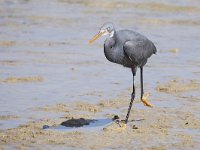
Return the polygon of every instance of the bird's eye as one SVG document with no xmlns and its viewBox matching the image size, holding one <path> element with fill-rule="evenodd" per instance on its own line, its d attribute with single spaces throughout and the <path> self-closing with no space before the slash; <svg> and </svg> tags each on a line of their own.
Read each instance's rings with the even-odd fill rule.
<svg viewBox="0 0 200 150">
<path fill-rule="evenodd" d="M 107 27 L 108 32 L 110 29 L 110 27 Z"/>
<path fill-rule="evenodd" d="M 111 48 L 112 50 L 113 46 L 111 46 Z"/>
</svg>

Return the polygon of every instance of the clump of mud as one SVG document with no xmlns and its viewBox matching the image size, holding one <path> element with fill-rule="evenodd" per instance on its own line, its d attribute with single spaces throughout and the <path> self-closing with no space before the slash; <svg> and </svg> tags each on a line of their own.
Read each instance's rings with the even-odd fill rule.
<svg viewBox="0 0 200 150">
<path fill-rule="evenodd" d="M 39 76 L 34 76 L 30 77 L 9 77 L 3 80 L 0 80 L 0 82 L 5 83 L 19 83 L 34 82 L 41 82 L 45 79 L 43 77 Z"/>
<path fill-rule="evenodd" d="M 177 48 L 173 48 L 169 50 L 169 52 L 173 53 L 177 53 L 181 50 Z"/>
<path fill-rule="evenodd" d="M 91 104 L 84 102 L 76 102 L 76 108 L 74 108 L 80 110 L 78 111 L 83 111 L 94 112 L 94 113 L 102 111 L 101 108 L 93 104 Z"/>
<path fill-rule="evenodd" d="M 191 80 L 187 81 L 178 79 L 175 79 L 168 82 L 168 83 L 164 85 L 160 84 L 157 86 L 156 90 L 160 92 L 171 93 L 185 92 L 189 91 L 198 90 L 200 89 L 200 84 L 199 82 L 195 80 Z"/>
<path fill-rule="evenodd" d="M 1 60 L 0 63 L 0 65 L 7 66 L 15 66 L 20 65 L 23 63 L 21 61 L 13 60 Z"/>
<path fill-rule="evenodd" d="M 46 106 L 35 108 L 33 109 L 36 110 L 37 110 L 49 112 L 57 112 L 55 113 L 60 112 L 69 112 L 69 106 L 68 108 L 66 104 L 59 103 L 57 104 L 56 104 L 52 106 L 48 105 Z"/>
<path fill-rule="evenodd" d="M 0 44 L 0 46 L 8 46 L 6 47 L 11 46 L 17 45 L 16 44 L 16 42 L 14 41 L 1 41 Z"/>
<path fill-rule="evenodd" d="M 0 115 L 0 120 L 11 120 L 21 118 L 19 116 L 11 115 Z"/>
</svg>

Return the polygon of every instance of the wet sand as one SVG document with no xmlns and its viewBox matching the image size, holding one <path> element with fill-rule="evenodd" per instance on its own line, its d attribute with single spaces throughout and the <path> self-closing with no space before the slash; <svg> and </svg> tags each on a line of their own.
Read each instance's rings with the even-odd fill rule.
<svg viewBox="0 0 200 150">
<path fill-rule="evenodd" d="M 154 150 L 177 149 L 200 149 L 200 90 L 199 69 L 200 65 L 199 40 L 199 22 L 200 5 L 198 0 L 176 1 L 166 1 L 162 3 L 154 0 L 150 2 L 142 1 L 95 1 L 88 0 L 84 1 L 74 0 L 76 1 L 55 0 L 50 2 L 46 0 L 40 1 L 17 1 L 0 1 L 0 31 L 1 35 L 0 46 L 0 149 L 129 149 L 150 149 Z M 101 25 L 108 21 L 112 21 L 117 28 L 129 28 L 144 34 L 155 43 L 158 53 L 150 58 L 144 69 L 144 83 L 145 93 L 150 93 L 149 101 L 155 106 L 151 108 L 143 106 L 139 99 L 140 95 L 139 71 L 136 76 L 136 97 L 127 127 L 123 131 L 116 122 L 102 127 L 78 130 L 43 129 L 44 124 L 54 128 L 69 119 L 111 119 L 117 114 L 121 119 L 125 119 L 132 89 L 132 79 L 130 70 L 107 61 L 103 52 L 103 38 L 98 41 L 93 45 L 88 45 L 87 41 L 96 33 Z"/>
<path fill-rule="evenodd" d="M 58 148 L 66 148 L 64 147 L 79 149 L 151 149 L 155 150 L 166 149 L 199 149 L 200 131 L 199 109 L 200 97 L 182 97 L 180 93 L 190 92 L 199 90 L 200 85 L 193 81 L 188 81 L 184 84 L 179 82 L 177 80 L 173 80 L 164 85 L 163 85 L 158 84 L 157 90 L 163 92 L 176 96 L 175 100 L 183 104 L 182 109 L 173 108 L 173 102 L 171 103 L 172 107 L 171 108 L 161 107 L 147 108 L 144 106 L 141 108 L 137 108 L 138 103 L 142 103 L 138 100 L 134 103 L 133 109 L 126 129 L 122 130 L 116 123 L 109 125 L 97 131 L 92 131 L 86 130 L 86 131 L 44 130 L 41 128 L 45 125 L 52 126 L 57 126 L 62 122 L 72 118 L 81 118 L 92 119 L 101 117 L 106 118 L 110 118 L 116 115 L 115 111 L 108 113 L 107 110 L 113 110 L 117 109 L 120 114 L 120 118 L 124 118 L 127 110 L 128 100 L 122 100 L 127 95 L 122 95 L 115 99 L 101 101 L 96 105 L 84 102 L 76 102 L 74 103 L 50 105 L 42 107 L 34 108 L 34 111 L 40 113 L 40 112 L 55 113 L 62 112 L 65 114 L 59 118 L 53 119 L 48 118 L 32 121 L 18 127 L 6 130 L 2 130 L 0 133 L 1 140 L 0 141 L 2 149 L 9 147 L 20 149 L 28 148 L 32 147 L 40 149 L 43 144 L 45 149 L 54 146 Z M 14 116 L 10 116 L 6 117 L 1 116 L 1 120 L 8 119 L 18 119 Z"/>
<path fill-rule="evenodd" d="M 174 100 L 179 101 L 184 104 L 181 109 L 161 107 L 147 108 L 143 106 L 145 108 L 137 108 L 137 104 L 141 102 L 137 99 L 131 113 L 130 120 L 126 129 L 120 130 L 119 126 L 115 123 L 102 128 L 98 131 L 85 131 L 45 130 L 42 129 L 43 125 L 56 126 L 67 119 L 76 118 L 81 118 L 92 119 L 101 117 L 106 118 L 110 118 L 117 114 L 113 112 L 109 114 L 106 110 L 111 110 L 118 109 L 121 113 L 120 118 L 125 118 L 126 108 L 128 104 L 128 100 L 122 100 L 123 96 L 112 100 L 102 100 L 96 105 L 88 103 L 76 102 L 78 103 L 60 104 L 35 108 L 34 111 L 39 112 L 44 111 L 50 113 L 64 112 L 63 116 L 59 118 L 53 119 L 48 118 L 32 121 L 18 127 L 6 130 L 0 131 L 1 141 L 1 147 L 6 148 L 9 144 L 9 147 L 20 149 L 25 148 L 32 147 L 40 149 L 43 144 L 47 146 L 42 148 L 49 148 L 54 145 L 58 148 L 63 148 L 65 147 L 79 149 L 152 149 L 156 150 L 165 149 L 199 149 L 200 132 L 199 134 L 200 127 L 199 112 L 199 103 L 200 97 L 197 98 L 176 96 Z M 197 89 L 196 83 L 195 86 L 189 85 L 190 89 L 185 86 L 184 90 L 177 91 L 167 90 L 170 85 L 170 89 L 177 88 L 177 86 L 183 88 L 182 83 L 176 83 L 176 85 L 170 81 L 166 85 L 162 85 L 161 91 L 170 94 L 185 92 L 190 92 Z M 158 90 L 160 90 L 160 85 L 158 85 Z M 197 88 L 200 88 L 199 84 Z M 1 119 L 5 119 L 2 116 Z M 171 103 L 172 107 L 173 103 Z"/>
</svg>

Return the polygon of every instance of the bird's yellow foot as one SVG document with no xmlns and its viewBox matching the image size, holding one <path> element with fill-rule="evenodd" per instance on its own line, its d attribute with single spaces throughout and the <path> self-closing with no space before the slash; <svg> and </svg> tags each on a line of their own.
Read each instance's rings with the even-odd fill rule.
<svg viewBox="0 0 200 150">
<path fill-rule="evenodd" d="M 147 101 L 149 100 L 147 100 L 150 94 L 146 94 L 145 96 L 144 94 L 141 100 L 145 106 L 152 107 L 154 106 Z"/>
</svg>

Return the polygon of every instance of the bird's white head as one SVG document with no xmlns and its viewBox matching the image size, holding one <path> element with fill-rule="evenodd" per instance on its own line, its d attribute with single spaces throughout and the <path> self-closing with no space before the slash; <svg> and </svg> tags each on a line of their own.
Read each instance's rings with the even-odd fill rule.
<svg viewBox="0 0 200 150">
<path fill-rule="evenodd" d="M 101 27 L 99 31 L 89 42 L 89 44 L 91 44 L 97 39 L 101 37 L 101 36 L 108 35 L 111 37 L 113 37 L 115 32 L 114 25 L 110 22 L 106 23 L 104 23 L 102 27 Z"/>
<path fill-rule="evenodd" d="M 113 37 L 115 29 L 114 30 L 114 25 L 110 22 L 106 23 L 104 23 L 100 29 L 100 32 L 104 34 L 102 35 L 110 35 L 108 36 Z"/>
</svg>

